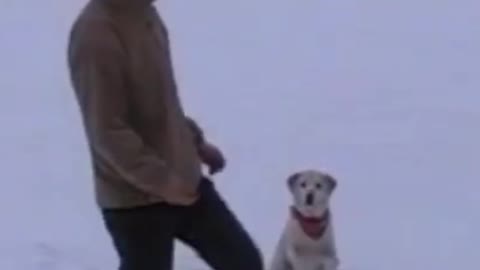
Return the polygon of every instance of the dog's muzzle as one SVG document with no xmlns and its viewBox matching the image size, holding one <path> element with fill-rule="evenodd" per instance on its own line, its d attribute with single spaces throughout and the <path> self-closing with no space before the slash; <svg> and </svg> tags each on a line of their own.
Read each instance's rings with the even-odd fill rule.
<svg viewBox="0 0 480 270">
<path fill-rule="evenodd" d="M 310 192 L 310 193 L 307 194 L 305 200 L 306 205 L 310 205 L 309 206 L 313 205 L 314 201 L 314 194 Z"/>
</svg>

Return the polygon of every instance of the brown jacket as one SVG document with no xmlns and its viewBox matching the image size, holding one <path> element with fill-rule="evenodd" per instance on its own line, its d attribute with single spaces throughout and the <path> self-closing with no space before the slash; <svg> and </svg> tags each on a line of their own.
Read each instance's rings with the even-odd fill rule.
<svg viewBox="0 0 480 270">
<path fill-rule="evenodd" d="M 97 201 L 101 208 L 124 208 L 145 205 L 165 200 L 168 197 L 180 202 L 190 194 L 194 193 L 201 177 L 201 164 L 195 144 L 201 141 L 202 133 L 193 121 L 184 115 L 177 91 L 172 65 L 167 30 L 150 0 L 91 0 L 82 11 L 72 27 L 68 51 L 68 57 L 71 79 L 82 114 L 93 163 Z M 173 190 L 169 188 L 172 183 L 178 187 Z"/>
</svg>

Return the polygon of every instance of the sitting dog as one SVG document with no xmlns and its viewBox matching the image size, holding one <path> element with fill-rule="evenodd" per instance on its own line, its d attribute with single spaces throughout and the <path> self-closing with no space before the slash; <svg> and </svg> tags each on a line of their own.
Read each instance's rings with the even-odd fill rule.
<svg viewBox="0 0 480 270">
<path fill-rule="evenodd" d="M 330 198 L 337 185 L 337 181 L 333 177 L 326 173 L 313 170 L 307 170 L 295 173 L 288 178 L 287 182 L 293 198 L 293 204 L 290 209 L 291 213 L 283 233 L 278 243 L 270 268 L 270 270 L 337 270 L 339 263 L 337 256 L 331 219 L 331 212 L 329 206 Z"/>
</svg>

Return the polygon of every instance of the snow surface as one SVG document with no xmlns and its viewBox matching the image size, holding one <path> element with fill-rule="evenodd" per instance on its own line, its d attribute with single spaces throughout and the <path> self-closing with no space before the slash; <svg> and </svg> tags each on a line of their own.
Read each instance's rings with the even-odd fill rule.
<svg viewBox="0 0 480 270">
<path fill-rule="evenodd" d="M 347 270 L 426 270 L 477 269 L 480 246 L 479 177 L 480 139 L 480 73 L 480 3 L 475 0 L 343 0 L 288 1 L 284 0 L 251 0 L 235 1 L 204 0 L 200 1 L 161 1 L 157 3 L 170 26 L 177 75 L 185 107 L 206 129 L 210 138 L 223 148 L 229 159 L 229 169 L 217 178 L 218 187 L 259 244 L 268 262 L 286 217 L 289 199 L 284 180 L 294 170 L 311 167 L 326 169 L 339 179 L 339 187 L 334 199 L 335 224 L 340 254 Z M 1 177 L 3 185 L 0 191 L 0 270 L 86 270 L 115 269 L 116 258 L 93 200 L 91 175 L 85 141 L 66 69 L 66 42 L 70 25 L 84 2 L 77 0 L 1 0 L 0 5 L 0 67 Z M 179 269 L 203 269 L 191 251 L 181 246 L 175 259 Z"/>
</svg>

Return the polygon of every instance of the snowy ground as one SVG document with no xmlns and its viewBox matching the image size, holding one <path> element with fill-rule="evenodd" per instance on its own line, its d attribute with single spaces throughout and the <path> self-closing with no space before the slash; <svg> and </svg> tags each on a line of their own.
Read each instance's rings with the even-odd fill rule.
<svg viewBox="0 0 480 270">
<path fill-rule="evenodd" d="M 229 169 L 217 179 L 218 186 L 258 242 L 268 261 L 283 224 L 289 199 L 284 182 L 287 175 L 298 168 L 315 167 L 330 170 L 341 181 L 334 203 L 336 229 L 341 257 L 347 270 L 442 270 L 478 268 L 480 214 L 479 206 L 480 112 L 480 27 L 479 4 L 473 0 L 415 0 L 393 1 L 367 0 L 318 0 L 314 1 L 258 0 L 234 1 L 204 0 L 200 1 L 162 1 L 158 2 L 171 28 L 178 78 L 185 105 L 229 156 Z M 88 270 L 115 269 L 116 259 L 94 204 L 86 147 L 65 66 L 66 37 L 71 22 L 84 2 L 53 0 L 1 0 L 0 5 L 0 121 L 3 127 L 0 134 L 2 188 L 0 192 L 0 270 Z M 177 264 L 187 269 L 203 269 L 193 254 L 182 246 L 176 256 Z"/>
</svg>

